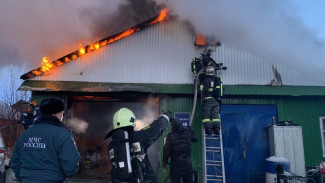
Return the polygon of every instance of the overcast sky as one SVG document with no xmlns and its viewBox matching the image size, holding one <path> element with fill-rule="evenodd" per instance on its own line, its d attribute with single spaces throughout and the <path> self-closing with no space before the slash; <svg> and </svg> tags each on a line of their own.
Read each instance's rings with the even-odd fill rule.
<svg viewBox="0 0 325 183">
<path fill-rule="evenodd" d="M 264 1 L 256 0 L 245 1 L 241 0 L 202 0 L 198 1 L 178 0 L 159 0 L 155 2 L 148 0 L 77 0 L 66 0 L 62 1 L 44 0 L 0 0 L 0 68 L 13 64 L 26 66 L 26 72 L 41 65 L 42 57 L 47 56 L 52 61 L 78 49 L 80 45 L 84 45 L 107 36 L 119 30 L 138 23 L 155 14 L 160 5 L 167 4 L 171 14 L 176 15 L 181 19 L 191 22 L 197 31 L 213 36 L 229 47 L 240 50 L 246 51 L 260 57 L 266 58 L 275 64 L 284 63 L 291 65 L 298 65 L 302 67 L 311 67 L 325 69 L 325 42 L 324 11 L 320 8 L 325 7 L 325 2 L 321 0 L 306 1 L 302 0 L 268 0 Z"/>
</svg>

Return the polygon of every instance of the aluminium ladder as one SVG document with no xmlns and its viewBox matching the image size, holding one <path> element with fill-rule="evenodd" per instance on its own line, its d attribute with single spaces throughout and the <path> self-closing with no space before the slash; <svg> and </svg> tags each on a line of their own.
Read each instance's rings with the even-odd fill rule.
<svg viewBox="0 0 325 183">
<path fill-rule="evenodd" d="M 204 153 L 203 152 L 204 160 L 203 158 L 204 163 L 204 173 L 205 183 L 226 183 L 225 176 L 223 149 L 222 138 L 222 132 L 220 128 L 220 135 L 216 135 L 214 134 L 210 135 L 206 135 L 204 130 L 202 130 L 203 132 L 203 141 L 204 149 L 203 147 Z"/>
</svg>

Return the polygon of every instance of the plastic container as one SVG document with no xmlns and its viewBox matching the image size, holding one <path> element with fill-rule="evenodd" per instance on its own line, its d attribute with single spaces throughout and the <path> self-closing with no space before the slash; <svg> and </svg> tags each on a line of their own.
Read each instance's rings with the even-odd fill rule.
<svg viewBox="0 0 325 183">
<path fill-rule="evenodd" d="M 290 172 L 290 163 L 288 159 L 281 157 L 277 157 L 273 156 L 266 159 L 266 183 L 274 183 L 276 178 L 276 166 L 282 166 L 284 171 Z"/>
</svg>

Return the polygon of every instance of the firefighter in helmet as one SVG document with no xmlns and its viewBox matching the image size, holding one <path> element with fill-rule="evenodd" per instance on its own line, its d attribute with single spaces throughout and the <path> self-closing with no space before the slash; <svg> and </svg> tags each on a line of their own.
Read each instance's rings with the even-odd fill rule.
<svg viewBox="0 0 325 183">
<path fill-rule="evenodd" d="M 212 48 L 205 48 L 203 52 L 201 53 L 201 57 L 199 58 L 193 58 L 192 63 L 192 71 L 194 75 L 195 75 L 199 74 L 200 70 L 205 71 L 206 68 L 210 66 L 214 67 L 215 69 L 219 67 L 219 66 L 211 56 L 211 54 L 213 50 Z M 204 72 L 198 76 L 201 83 L 204 78 Z"/>
<path fill-rule="evenodd" d="M 221 98 L 223 94 L 222 79 L 221 77 L 217 77 L 215 72 L 215 68 L 212 66 L 207 66 L 206 69 L 205 76 L 202 81 L 200 85 L 201 97 L 202 104 L 201 107 L 201 116 L 203 125 L 205 129 L 206 134 L 211 135 L 212 131 L 216 134 L 214 135 L 219 135 L 220 125 L 220 118 L 219 111 L 221 102 Z"/>
<path fill-rule="evenodd" d="M 166 112 L 159 117 L 148 126 L 139 131 L 134 131 L 134 127 L 136 126 L 136 119 L 134 113 L 130 110 L 126 108 L 121 108 L 114 114 L 113 121 L 113 130 L 108 133 L 105 138 L 106 139 L 111 137 L 112 139 L 108 146 L 109 158 L 112 164 L 112 169 L 111 174 L 113 183 L 126 182 L 131 182 L 129 183 L 138 182 L 155 183 L 157 181 L 150 163 L 147 153 L 148 148 L 162 135 L 167 126 L 167 125 L 171 118 L 171 112 Z"/>
</svg>

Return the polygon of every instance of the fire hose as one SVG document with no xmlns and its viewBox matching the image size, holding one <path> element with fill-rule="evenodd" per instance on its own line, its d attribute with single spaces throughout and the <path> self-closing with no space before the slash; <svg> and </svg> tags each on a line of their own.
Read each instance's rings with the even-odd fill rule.
<svg viewBox="0 0 325 183">
<path fill-rule="evenodd" d="M 204 72 L 204 69 L 202 69 L 195 75 L 194 86 L 194 96 L 192 110 L 190 119 L 189 126 L 191 126 L 193 119 L 195 111 L 197 100 L 197 90 L 198 86 L 197 88 L 199 81 L 199 75 Z"/>
</svg>

